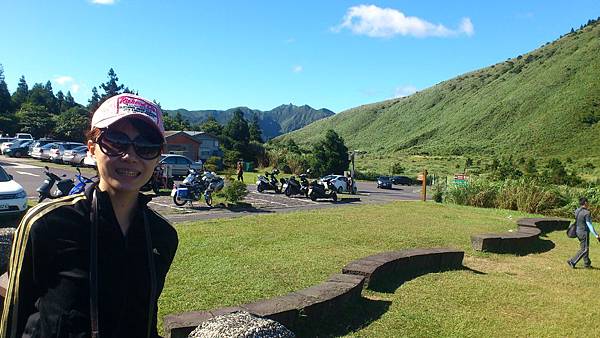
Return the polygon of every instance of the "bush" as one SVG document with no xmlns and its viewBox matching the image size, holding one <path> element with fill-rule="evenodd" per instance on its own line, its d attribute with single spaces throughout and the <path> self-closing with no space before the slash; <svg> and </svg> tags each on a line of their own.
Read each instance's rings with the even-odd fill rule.
<svg viewBox="0 0 600 338">
<path fill-rule="evenodd" d="M 391 167 L 391 173 L 395 175 L 403 174 L 405 171 L 406 170 L 405 167 L 403 167 L 401 162 L 395 162 Z"/>
<path fill-rule="evenodd" d="M 233 204 L 237 203 L 243 199 L 248 193 L 246 184 L 240 181 L 234 180 L 228 177 L 228 181 L 224 189 L 218 195 L 224 197 L 226 201 Z"/>
<path fill-rule="evenodd" d="M 355 179 L 369 181 L 376 181 L 378 177 L 383 176 L 388 176 L 383 174 L 369 171 L 362 172 L 360 171 L 355 171 Z"/>
</svg>

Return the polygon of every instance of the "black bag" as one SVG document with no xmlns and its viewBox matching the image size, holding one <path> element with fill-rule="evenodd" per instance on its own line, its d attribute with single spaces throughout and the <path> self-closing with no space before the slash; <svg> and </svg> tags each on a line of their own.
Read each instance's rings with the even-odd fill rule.
<svg viewBox="0 0 600 338">
<path fill-rule="evenodd" d="M 575 222 L 571 223 L 567 229 L 566 233 L 569 238 L 576 238 L 577 236 L 576 232 L 577 224 L 577 219 L 578 215 L 581 210 L 579 210 L 576 215 L 576 217 Z"/>
</svg>

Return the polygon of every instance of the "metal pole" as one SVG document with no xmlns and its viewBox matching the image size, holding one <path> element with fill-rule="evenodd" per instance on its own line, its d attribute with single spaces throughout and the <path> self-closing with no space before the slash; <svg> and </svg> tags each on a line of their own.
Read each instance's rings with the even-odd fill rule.
<svg viewBox="0 0 600 338">
<path fill-rule="evenodd" d="M 427 183 L 427 170 L 424 170 L 423 173 L 422 190 L 422 201 L 425 202 L 426 200 L 426 196 L 427 194 L 426 189 Z"/>
</svg>

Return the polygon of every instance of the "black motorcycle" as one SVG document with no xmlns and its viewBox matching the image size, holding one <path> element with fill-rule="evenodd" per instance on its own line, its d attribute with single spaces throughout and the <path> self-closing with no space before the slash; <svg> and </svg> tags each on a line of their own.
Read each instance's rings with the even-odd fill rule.
<svg viewBox="0 0 600 338">
<path fill-rule="evenodd" d="M 307 179 L 305 174 L 299 175 L 300 181 L 299 181 L 293 176 L 286 180 L 285 179 L 281 179 L 282 186 L 282 190 L 287 197 L 294 195 L 299 195 L 308 196 L 309 183 Z"/>
<path fill-rule="evenodd" d="M 160 189 L 164 189 L 168 188 L 168 183 L 166 177 L 164 177 L 164 167 L 160 164 L 155 167 L 153 174 L 145 185 L 141 187 L 141 191 L 148 191 L 152 190 L 157 196 L 160 192 Z"/>
<path fill-rule="evenodd" d="M 39 194 L 38 203 L 42 202 L 46 198 L 54 199 L 65 196 L 69 195 L 69 193 L 74 186 L 74 181 L 71 179 L 65 179 L 66 175 L 62 175 L 63 179 L 50 171 L 49 167 L 45 166 L 45 171 L 44 173 L 47 177 L 42 184 L 36 190 Z M 52 189 L 56 183 L 57 188 L 53 192 Z"/>
<path fill-rule="evenodd" d="M 332 186 L 332 183 L 328 182 L 326 183 L 315 180 L 311 182 L 308 191 L 308 196 L 313 202 L 320 198 L 332 198 L 333 202 L 337 202 L 337 194 L 335 191 L 335 187 Z"/>
<path fill-rule="evenodd" d="M 276 177 L 279 173 L 279 169 L 275 169 L 270 173 L 265 171 L 265 176 L 261 175 L 258 177 L 258 181 L 256 182 L 257 186 L 257 191 L 261 193 L 267 190 L 273 190 L 276 194 L 281 193 L 281 188 L 280 190 L 279 183 Z"/>
</svg>

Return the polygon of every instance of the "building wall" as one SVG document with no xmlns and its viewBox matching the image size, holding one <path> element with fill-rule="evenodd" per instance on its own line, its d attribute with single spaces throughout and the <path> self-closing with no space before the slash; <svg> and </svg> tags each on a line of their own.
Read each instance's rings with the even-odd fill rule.
<svg viewBox="0 0 600 338">
<path fill-rule="evenodd" d="M 194 161 L 197 161 L 199 158 L 199 154 L 200 144 L 183 135 L 177 134 L 171 136 L 167 138 L 167 146 L 166 153 L 170 153 L 183 155 L 189 158 Z"/>
<path fill-rule="evenodd" d="M 200 142 L 200 146 L 198 150 L 198 157 L 204 161 L 212 156 L 222 157 L 222 152 L 220 148 L 218 139 L 212 137 L 207 135 L 200 134 L 193 137 Z"/>
</svg>

